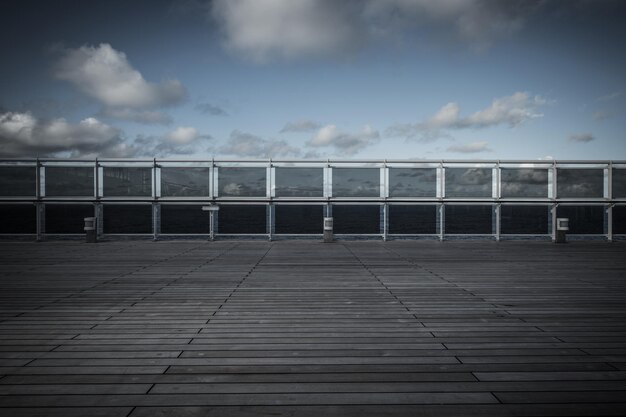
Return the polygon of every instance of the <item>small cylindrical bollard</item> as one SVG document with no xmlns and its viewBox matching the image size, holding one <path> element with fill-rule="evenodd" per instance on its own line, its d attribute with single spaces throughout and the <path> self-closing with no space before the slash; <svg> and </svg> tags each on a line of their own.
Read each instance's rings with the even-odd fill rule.
<svg viewBox="0 0 626 417">
<path fill-rule="evenodd" d="M 328 243 L 333 242 L 333 217 L 324 217 L 323 226 L 323 238 L 325 243 Z"/>
<path fill-rule="evenodd" d="M 97 217 L 85 217 L 84 220 L 84 230 L 86 234 L 86 243 L 97 243 Z"/>
<path fill-rule="evenodd" d="M 567 239 L 567 233 L 569 230 L 569 218 L 556 218 L 556 230 L 555 243 L 566 243 Z"/>
</svg>

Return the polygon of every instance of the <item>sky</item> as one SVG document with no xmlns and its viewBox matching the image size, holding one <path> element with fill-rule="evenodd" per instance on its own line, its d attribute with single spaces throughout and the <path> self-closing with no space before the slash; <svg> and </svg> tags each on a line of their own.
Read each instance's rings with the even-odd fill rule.
<svg viewBox="0 0 626 417">
<path fill-rule="evenodd" d="M 621 0 L 159 0 L 57 1 L 3 0 L 0 22 L 0 157 L 144 158 L 201 159 L 467 159 L 599 159 L 626 160 L 626 2 Z"/>
</svg>

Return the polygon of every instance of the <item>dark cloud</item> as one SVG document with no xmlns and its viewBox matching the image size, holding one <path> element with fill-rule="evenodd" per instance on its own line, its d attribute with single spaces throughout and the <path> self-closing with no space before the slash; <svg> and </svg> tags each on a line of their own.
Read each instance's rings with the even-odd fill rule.
<svg viewBox="0 0 626 417">
<path fill-rule="evenodd" d="M 87 118 L 75 124 L 60 118 L 47 120 L 41 120 L 28 113 L 7 112 L 0 114 L 0 157 L 34 157 L 38 156 L 57 157 L 169 157 L 179 155 L 190 155 L 201 154 L 211 150 L 211 136 L 199 133 L 194 127 L 179 127 L 161 136 L 155 135 L 151 136 L 139 135 L 133 140 L 126 138 L 122 131 L 95 118 Z"/>
<path fill-rule="evenodd" d="M 142 124 L 155 124 L 168 125 L 172 123 L 173 121 L 171 116 L 164 112 L 156 110 L 140 110 L 129 108 L 103 108 L 98 114 L 100 117 L 112 119 L 130 121 Z"/>
<path fill-rule="evenodd" d="M 583 132 L 585 133 L 576 133 L 572 134 L 568 137 L 568 141 L 578 143 L 587 143 L 592 141 L 596 139 L 595 138 L 593 134 L 588 132 Z"/>
<path fill-rule="evenodd" d="M 527 18 L 543 4 L 541 0 L 511 0 L 505 1 L 485 0 L 445 1 L 419 0 L 353 0 L 341 1 L 329 0 L 307 1 L 277 0 L 214 0 L 212 4 L 212 17 L 221 28 L 226 48 L 253 61 L 264 62 L 274 59 L 287 59 L 316 56 L 341 55 L 353 53 L 365 46 L 383 38 L 396 37 L 402 38 L 423 29 L 446 34 L 453 32 L 463 42 L 475 49 L 485 49 L 495 41 L 518 31 L 523 27 Z"/>
<path fill-rule="evenodd" d="M 229 113 L 223 108 L 217 105 L 210 103 L 199 103 L 194 107 L 196 111 L 206 115 L 217 116 L 229 116 Z"/>
<path fill-rule="evenodd" d="M 0 155 L 7 157 L 64 156 L 79 157 L 96 156 L 119 157 L 126 157 L 133 156 L 135 150 L 126 144 L 121 131 L 94 118 L 87 118 L 78 123 L 70 123 L 64 119 L 40 120 L 29 113 L 6 112 L 0 115 L 0 140 L 3 144 L 0 148 Z"/>
</svg>

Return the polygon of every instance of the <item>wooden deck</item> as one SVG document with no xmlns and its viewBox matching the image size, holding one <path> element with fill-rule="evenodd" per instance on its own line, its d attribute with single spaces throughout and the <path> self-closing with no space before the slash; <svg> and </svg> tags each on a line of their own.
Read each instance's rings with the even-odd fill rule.
<svg viewBox="0 0 626 417">
<path fill-rule="evenodd" d="M 300 241 L 264 242 L 149 242 L 127 241 L 93 245 L 76 242 L 0 243 L 0 416 L 31 416 L 312 416 L 593 416 L 626 415 L 626 243 L 471 242 L 418 242 L 414 241 L 321 243 Z"/>
</svg>

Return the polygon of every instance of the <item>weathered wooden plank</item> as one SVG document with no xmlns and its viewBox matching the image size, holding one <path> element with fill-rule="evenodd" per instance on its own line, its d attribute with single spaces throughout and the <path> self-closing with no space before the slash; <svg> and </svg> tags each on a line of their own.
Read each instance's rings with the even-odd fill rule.
<svg viewBox="0 0 626 417">
<path fill-rule="evenodd" d="M 48 407 L 44 408 L 36 407 L 6 408 L 0 408 L 0 416 L 15 417 L 127 417 L 133 409 L 132 407 Z"/>
<path fill-rule="evenodd" d="M 626 244 L 574 243 L 564 246 L 538 242 L 345 242 L 329 245 L 312 242 L 124 242 L 93 245 L 71 242 L 15 245 L 0 243 L 0 371 L 0 415 L 129 415 L 254 415 L 310 415 L 375 416 L 556 415 L 626 415 L 620 396 L 625 392 L 626 353 Z"/>
<path fill-rule="evenodd" d="M 251 394 L 181 394 L 135 395 L 131 394 L 123 395 L 47 395 L 43 396 L 27 395 L 12 395 L 0 396 L 0 407 L 20 407 L 32 405 L 35 401 L 43 407 L 61 407 L 73 405 L 80 407 L 92 407 L 100 405 L 119 407 L 132 405 L 143 406 L 149 405 L 156 406 L 218 405 L 245 406 L 270 405 L 319 405 L 380 404 L 392 405 L 401 404 L 493 404 L 499 401 L 489 393 L 459 393 L 455 392 L 445 393 L 371 393 L 313 393 Z"/>
</svg>

